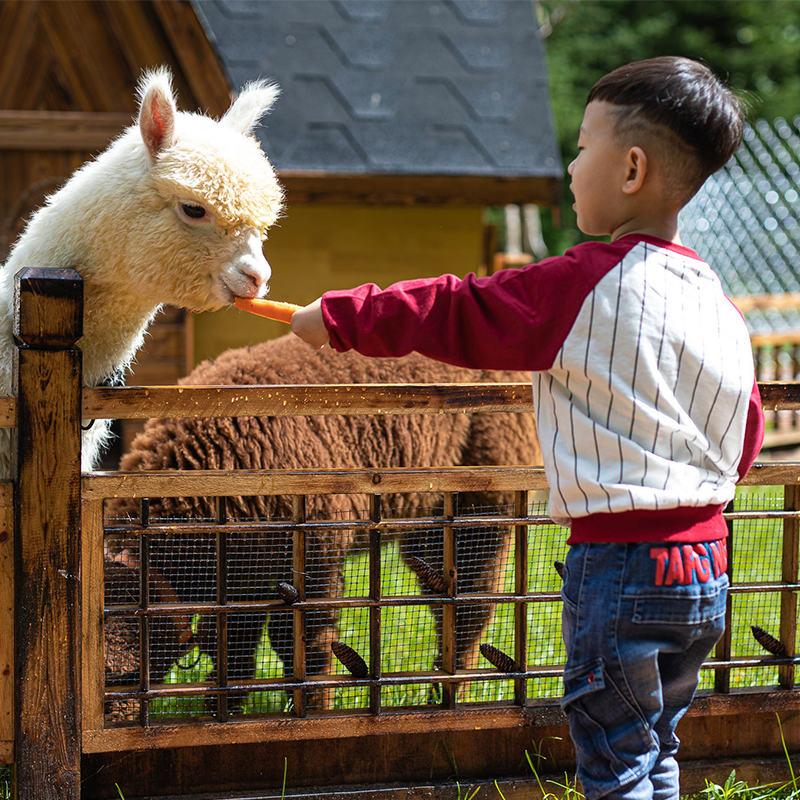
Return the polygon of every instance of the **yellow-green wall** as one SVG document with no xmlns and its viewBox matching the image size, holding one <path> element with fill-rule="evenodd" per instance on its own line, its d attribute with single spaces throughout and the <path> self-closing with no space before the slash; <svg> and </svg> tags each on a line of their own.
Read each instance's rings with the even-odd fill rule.
<svg viewBox="0 0 800 800">
<path fill-rule="evenodd" d="M 399 280 L 448 273 L 464 275 L 479 268 L 482 256 L 482 209 L 478 207 L 410 207 L 298 206 L 287 210 L 286 215 L 270 232 L 264 250 L 273 272 L 270 295 L 274 299 L 306 304 L 327 290 L 345 288 L 369 282 L 385 287 Z M 221 311 L 196 315 L 194 319 L 194 363 L 217 356 L 226 349 L 252 344 L 287 333 L 287 326 L 231 308 Z"/>
</svg>

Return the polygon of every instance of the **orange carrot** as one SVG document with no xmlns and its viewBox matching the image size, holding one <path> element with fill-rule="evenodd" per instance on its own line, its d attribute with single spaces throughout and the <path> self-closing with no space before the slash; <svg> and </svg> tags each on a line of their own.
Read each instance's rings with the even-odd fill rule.
<svg viewBox="0 0 800 800">
<path fill-rule="evenodd" d="M 290 323 L 292 315 L 300 306 L 292 303 L 268 300 L 269 299 L 251 299 L 236 297 L 235 302 L 236 307 L 240 309 L 254 314 L 285 323 Z"/>
</svg>

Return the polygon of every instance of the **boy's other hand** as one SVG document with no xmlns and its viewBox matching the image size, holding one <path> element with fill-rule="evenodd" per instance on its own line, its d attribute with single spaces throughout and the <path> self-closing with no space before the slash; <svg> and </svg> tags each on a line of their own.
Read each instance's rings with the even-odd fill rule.
<svg viewBox="0 0 800 800">
<path fill-rule="evenodd" d="M 329 338 L 324 323 L 321 308 L 321 297 L 310 304 L 299 309 L 292 314 L 291 325 L 292 332 L 312 346 L 318 349 L 329 343 Z"/>
</svg>

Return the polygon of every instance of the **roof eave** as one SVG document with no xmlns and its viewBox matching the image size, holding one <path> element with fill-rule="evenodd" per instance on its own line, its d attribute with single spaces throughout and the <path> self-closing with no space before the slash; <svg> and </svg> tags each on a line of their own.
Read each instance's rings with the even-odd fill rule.
<svg viewBox="0 0 800 800">
<path fill-rule="evenodd" d="M 480 205 L 533 204 L 545 207 L 558 208 L 561 199 L 562 179 L 555 176 L 508 175 L 412 174 L 376 174 L 321 171 L 281 170 L 279 177 L 286 190 L 288 204 L 441 205 Z"/>
</svg>

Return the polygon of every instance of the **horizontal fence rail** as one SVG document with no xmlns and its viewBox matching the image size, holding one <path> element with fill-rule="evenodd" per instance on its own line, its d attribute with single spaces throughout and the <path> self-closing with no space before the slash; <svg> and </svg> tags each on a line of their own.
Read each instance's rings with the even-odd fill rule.
<svg viewBox="0 0 800 800">
<path fill-rule="evenodd" d="M 300 415 L 458 413 L 477 410 L 487 413 L 533 412 L 530 383 L 507 383 L 501 384 L 443 385 L 439 386 L 399 384 L 376 385 L 306 386 L 162 387 L 125 387 L 109 388 L 87 387 L 83 390 L 82 419 L 143 419 L 163 417 L 294 416 Z M 800 411 L 800 391 L 796 382 L 773 381 L 759 383 L 764 408 L 771 410 Z M 0 428 L 13 428 L 16 424 L 16 398 L 0 395 Z"/>
</svg>

